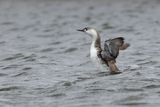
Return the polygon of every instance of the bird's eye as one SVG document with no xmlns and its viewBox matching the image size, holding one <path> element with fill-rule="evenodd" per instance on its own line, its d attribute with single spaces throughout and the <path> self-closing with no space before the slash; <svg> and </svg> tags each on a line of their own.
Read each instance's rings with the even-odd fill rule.
<svg viewBox="0 0 160 107">
<path fill-rule="evenodd" d="M 89 28 L 84 28 L 84 31 L 87 31 L 88 29 Z"/>
</svg>

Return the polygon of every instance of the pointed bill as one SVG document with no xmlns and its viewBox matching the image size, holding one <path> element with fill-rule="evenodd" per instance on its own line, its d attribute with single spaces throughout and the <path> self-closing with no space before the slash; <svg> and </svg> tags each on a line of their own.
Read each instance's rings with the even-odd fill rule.
<svg viewBox="0 0 160 107">
<path fill-rule="evenodd" d="M 83 29 L 77 29 L 77 31 L 85 32 L 84 31 Z"/>
</svg>

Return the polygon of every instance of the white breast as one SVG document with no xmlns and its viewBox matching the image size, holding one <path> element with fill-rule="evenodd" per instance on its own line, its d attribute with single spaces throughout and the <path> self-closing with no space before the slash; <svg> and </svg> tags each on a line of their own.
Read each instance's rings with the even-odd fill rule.
<svg viewBox="0 0 160 107">
<path fill-rule="evenodd" d="M 99 59 L 97 55 L 97 49 L 93 46 L 95 45 L 91 45 L 90 52 L 90 57 L 92 61 L 95 65 L 97 68 L 101 68 L 102 65 L 100 57 Z"/>
<path fill-rule="evenodd" d="M 98 58 L 99 59 L 97 55 L 97 49 L 95 48 L 93 43 L 91 44 L 90 53 L 90 59 L 91 57 L 92 61 L 97 62 Z"/>
<path fill-rule="evenodd" d="M 98 52 L 96 48 L 95 49 L 94 44 L 92 44 L 90 50 L 90 57 L 92 61 L 96 66 L 97 68 L 103 72 L 107 70 L 108 67 L 104 64 L 103 65 L 101 59 L 97 56 L 97 52 Z"/>
</svg>

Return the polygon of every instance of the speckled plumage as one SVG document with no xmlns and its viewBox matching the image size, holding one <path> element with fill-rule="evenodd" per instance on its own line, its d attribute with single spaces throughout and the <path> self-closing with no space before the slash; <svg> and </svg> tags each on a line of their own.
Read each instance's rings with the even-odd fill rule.
<svg viewBox="0 0 160 107">
<path fill-rule="evenodd" d="M 110 71 L 115 74 L 116 72 L 117 74 L 119 70 L 115 64 L 116 64 L 116 58 L 117 58 L 119 54 L 119 50 L 123 50 L 127 48 L 129 45 L 128 43 L 124 43 L 124 39 L 123 37 L 119 37 L 112 39 L 106 40 L 104 44 L 104 48 L 102 51 L 101 47 L 100 43 L 101 44 L 100 36 L 96 30 L 92 28 L 86 27 L 88 28 L 81 29 L 83 30 L 79 30 L 77 31 L 81 31 L 86 33 L 92 37 L 92 41 L 90 49 L 90 56 L 93 62 L 95 62 L 98 67 L 102 68 L 103 65 L 105 65 L 105 67 L 109 67 Z"/>
</svg>

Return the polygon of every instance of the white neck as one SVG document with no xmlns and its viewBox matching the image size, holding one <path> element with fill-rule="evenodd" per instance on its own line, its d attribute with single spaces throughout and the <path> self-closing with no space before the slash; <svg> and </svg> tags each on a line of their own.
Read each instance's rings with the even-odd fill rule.
<svg viewBox="0 0 160 107">
<path fill-rule="evenodd" d="M 99 35 L 95 29 L 90 29 L 86 31 L 87 34 L 91 36 L 92 40 L 90 51 L 90 56 L 92 57 L 96 57 L 99 51 L 100 48 L 101 50 L 100 45 L 100 39 Z"/>
<path fill-rule="evenodd" d="M 95 30 L 90 30 L 90 34 L 88 34 L 92 37 L 92 41 L 96 41 L 99 35 L 98 34 Z"/>
</svg>

